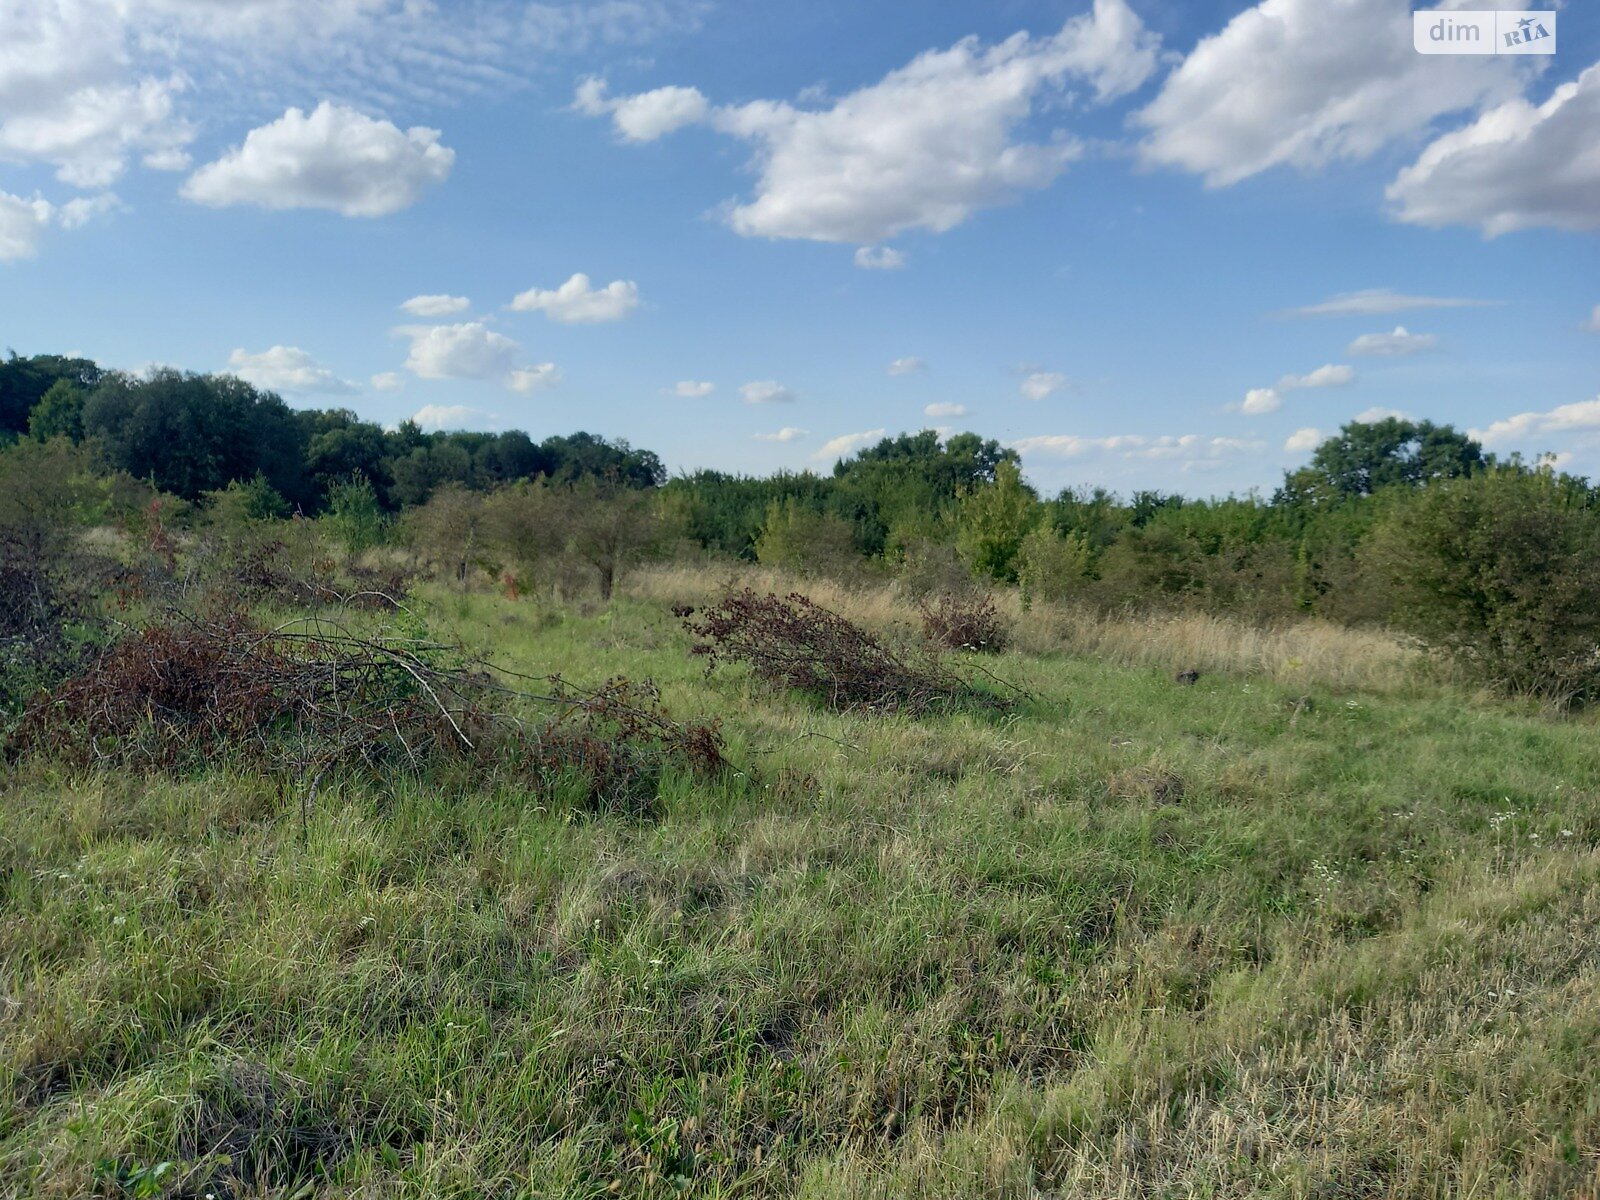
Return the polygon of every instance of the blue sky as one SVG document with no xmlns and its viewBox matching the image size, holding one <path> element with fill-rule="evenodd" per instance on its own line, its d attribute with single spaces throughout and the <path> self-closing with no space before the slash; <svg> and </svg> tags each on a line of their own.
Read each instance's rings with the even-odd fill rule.
<svg viewBox="0 0 1600 1200">
<path fill-rule="evenodd" d="M 303 406 L 345 406 L 388 424 L 413 415 L 432 426 L 601 432 L 656 449 L 673 468 L 821 468 L 881 430 L 968 428 L 1018 446 L 1030 478 L 1047 489 L 1087 482 L 1208 494 L 1269 487 L 1345 421 L 1390 410 L 1474 429 L 1497 451 L 1556 452 L 1572 470 L 1600 472 L 1600 5 L 1564 6 L 1554 56 L 1417 56 L 1403 0 L 1264 0 L 1259 5 L 1142 0 L 890 4 L 611 0 L 573 6 L 492 0 L 14 0 L 0 15 L 0 335 L 20 353 L 79 351 L 111 366 L 233 370 Z"/>
</svg>

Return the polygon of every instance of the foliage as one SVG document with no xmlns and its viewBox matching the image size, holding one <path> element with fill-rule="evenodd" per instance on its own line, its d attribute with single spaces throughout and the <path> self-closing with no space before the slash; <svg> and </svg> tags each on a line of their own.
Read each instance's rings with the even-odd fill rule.
<svg viewBox="0 0 1600 1200">
<path fill-rule="evenodd" d="M 861 562 L 851 526 L 833 512 L 816 510 L 802 504 L 793 497 L 770 501 L 761 531 L 756 540 L 756 557 L 762 565 L 785 569 L 802 576 L 824 575 L 843 577 Z"/>
<path fill-rule="evenodd" d="M 462 485 L 452 482 L 438 488 L 425 503 L 414 508 L 405 515 L 404 526 L 408 541 L 421 556 L 442 570 L 460 586 L 466 586 L 469 567 L 477 565 L 482 552 L 485 521 L 485 502 L 483 497 L 470 491 Z"/>
<path fill-rule="evenodd" d="M 1371 422 L 1351 422 L 1317 448 L 1308 467 L 1287 476 L 1282 498 L 1291 501 L 1327 502 L 1369 495 L 1392 486 L 1411 486 L 1472 473 L 1487 465 L 1480 444 L 1450 426 L 1391 417 Z"/>
<path fill-rule="evenodd" d="M 85 397 L 83 389 L 68 378 L 58 378 L 46 391 L 29 415 L 28 434 L 36 440 L 45 441 L 58 436 L 77 442 L 83 439 L 83 412 Z"/>
<path fill-rule="evenodd" d="M 1009 640 L 1009 629 L 991 596 L 966 594 L 958 595 L 947 594 L 930 603 L 924 600 L 918 607 L 924 638 L 933 645 L 942 649 L 990 653 L 1001 653 Z"/>
<path fill-rule="evenodd" d="M 615 481 L 583 477 L 565 487 L 553 488 L 556 528 L 564 534 L 565 550 L 594 572 L 601 600 L 610 601 L 616 581 L 625 571 L 657 549 L 665 532 L 654 495 Z"/>
<path fill-rule="evenodd" d="M 346 479 L 336 480 L 328 486 L 327 507 L 322 519 L 350 559 L 356 559 L 385 540 L 389 523 L 380 503 L 376 489 L 368 477 L 357 472 Z"/>
<path fill-rule="evenodd" d="M 80 545 L 81 528 L 98 508 L 99 492 L 86 454 L 62 437 L 43 443 L 27 440 L 0 451 L 0 713 L 10 713 L 35 688 L 46 684 L 71 667 L 100 607 L 99 590 L 109 582 L 114 564 Z"/>
<path fill-rule="evenodd" d="M 203 498 L 207 520 L 222 529 L 235 531 L 254 523 L 283 520 L 289 517 L 292 511 L 287 501 L 260 472 L 247 481 L 233 480 L 225 487 L 205 494 Z"/>
<path fill-rule="evenodd" d="M 1022 604 L 1026 608 L 1036 601 L 1059 603 L 1081 592 L 1093 577 L 1093 556 L 1087 534 L 1080 532 L 1063 534 L 1046 524 L 1029 532 L 1022 540 L 1016 558 L 1018 580 Z"/>
<path fill-rule="evenodd" d="M 994 482 L 977 485 L 961 496 L 955 543 L 975 574 L 1001 581 L 1014 581 L 1016 577 L 1016 559 L 1024 539 L 1041 515 L 1036 494 L 1023 482 L 1017 464 L 1008 460 L 997 464 Z"/>
<path fill-rule="evenodd" d="M 25 358 L 12 353 L 0 363 L 0 434 L 22 435 L 28 432 L 31 414 L 56 383 L 63 381 L 78 389 L 87 390 L 97 385 L 104 373 L 96 364 L 86 359 L 53 355 L 41 355 Z"/>
<path fill-rule="evenodd" d="M 1430 646 L 1447 654 L 1477 678 L 1515 692 L 1528 692 L 1562 703 L 1593 699 L 1600 684 L 1600 505 L 1582 482 L 1546 469 L 1533 471 L 1513 465 L 1432 485 L 1396 505 L 1374 532 L 1371 554 L 1394 590 L 1396 620 Z"/>
<path fill-rule="evenodd" d="M 221 760 L 309 780 L 311 796 L 330 769 L 427 769 L 451 758 L 533 779 L 545 794 L 580 782 L 588 801 L 645 802 L 663 767 L 672 763 L 705 776 L 726 767 L 715 726 L 677 724 L 661 709 L 655 688 L 616 677 L 594 690 L 577 689 L 557 676 L 535 681 L 546 689 L 538 694 L 509 687 L 488 663 L 463 661 L 456 648 L 392 633 L 364 636 L 326 618 L 268 629 L 236 609 L 209 618 L 178 612 L 115 643 L 84 670 L 31 702 L 6 745 L 7 756 L 171 772 Z M 555 714 L 542 721 L 522 722 L 490 703 L 507 693 L 545 706 Z"/>
<path fill-rule="evenodd" d="M 708 673 L 724 662 L 744 662 L 767 684 L 804 693 L 833 709 L 920 714 L 970 703 L 994 707 L 1003 705 L 999 698 L 975 688 L 934 661 L 916 661 L 896 653 L 875 635 L 797 593 L 760 595 L 748 587 L 684 618 L 685 628 L 697 639 L 692 652 L 706 658 Z"/>
</svg>

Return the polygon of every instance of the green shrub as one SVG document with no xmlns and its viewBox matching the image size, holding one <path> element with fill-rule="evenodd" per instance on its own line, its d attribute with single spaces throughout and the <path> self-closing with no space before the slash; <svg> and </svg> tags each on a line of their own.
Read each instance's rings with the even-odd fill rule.
<svg viewBox="0 0 1600 1200">
<path fill-rule="evenodd" d="M 1062 534 L 1046 525 L 1031 531 L 1023 540 L 1016 557 L 1022 605 L 1026 608 L 1036 601 L 1059 602 L 1080 591 L 1092 578 L 1093 554 L 1087 539 L 1082 533 Z"/>
<path fill-rule="evenodd" d="M 355 559 L 385 540 L 388 522 L 375 488 L 367 477 L 357 472 L 346 479 L 333 482 L 327 489 L 327 509 L 322 519 L 336 540 L 343 545 L 350 559 Z"/>
<path fill-rule="evenodd" d="M 1515 464 L 1469 477 L 1439 481 L 1398 503 L 1376 528 L 1370 546 L 1371 560 L 1394 589 L 1396 623 L 1464 667 L 1472 677 L 1512 692 L 1538 695 L 1564 704 L 1593 697 L 1600 686 L 1600 507 L 1580 480 Z"/>
<path fill-rule="evenodd" d="M 1043 513 L 1034 490 L 1023 481 L 1017 465 L 1005 460 L 996 466 L 994 482 L 977 485 L 962 496 L 957 519 L 957 548 L 975 574 L 1004 582 L 1014 582 L 1017 576 L 1016 558 L 1024 539 Z"/>
<path fill-rule="evenodd" d="M 859 569 L 859 555 L 850 524 L 834 513 L 818 511 L 791 497 L 769 503 L 764 523 L 755 543 L 758 561 L 764 566 L 783 568 L 804 576 L 848 577 Z"/>
</svg>

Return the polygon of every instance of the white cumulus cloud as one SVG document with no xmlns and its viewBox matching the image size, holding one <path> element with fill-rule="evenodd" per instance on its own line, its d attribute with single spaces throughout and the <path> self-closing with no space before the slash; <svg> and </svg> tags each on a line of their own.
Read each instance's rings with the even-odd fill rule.
<svg viewBox="0 0 1600 1200">
<path fill-rule="evenodd" d="M 744 403 L 756 405 L 793 402 L 798 398 L 793 391 L 774 380 L 758 380 L 744 383 L 738 388 Z"/>
<path fill-rule="evenodd" d="M 121 208 L 121 201 L 113 192 L 103 192 L 93 196 L 72 198 L 61 205 L 58 215 L 59 222 L 64 229 L 75 229 Z"/>
<path fill-rule="evenodd" d="M 411 420 L 424 430 L 485 430 L 495 422 L 493 415 L 471 407 L 460 405 L 440 405 L 430 404 L 424 406 L 411 416 Z"/>
<path fill-rule="evenodd" d="M 405 376 L 399 372 L 383 372 L 375 374 L 370 377 L 370 385 L 374 391 L 385 392 L 402 390 L 405 385 Z"/>
<path fill-rule="evenodd" d="M 1481 114 L 1473 124 L 1438 137 L 1387 189 L 1386 195 L 1402 221 L 1428 226 L 1465 225 L 1478 227 L 1488 238 L 1533 226 L 1575 231 L 1600 231 L 1600 63 L 1555 90 L 1544 104 L 1536 106 L 1519 96 Z"/>
<path fill-rule="evenodd" d="M 544 363 L 533 366 L 513 369 L 507 379 L 507 384 L 512 390 L 525 393 L 551 388 L 560 383 L 563 377 L 560 371 L 554 363 Z"/>
<path fill-rule="evenodd" d="M 774 432 L 766 433 L 759 432 L 752 435 L 753 439 L 758 440 L 785 443 L 802 439 L 810 435 L 807 430 L 794 427 L 784 427 Z"/>
<path fill-rule="evenodd" d="M 913 355 L 892 360 L 888 365 L 887 372 L 890 376 L 903 376 L 920 373 L 926 370 L 926 363 L 920 358 Z"/>
<path fill-rule="evenodd" d="M 1229 406 L 1229 410 L 1249 415 L 1265 415 L 1276 411 L 1282 407 L 1284 393 L 1300 389 L 1310 389 L 1346 385 L 1356 377 L 1352 367 L 1341 364 L 1326 364 L 1302 375 L 1285 374 L 1273 386 L 1249 389 L 1241 403 Z"/>
<path fill-rule="evenodd" d="M 611 99 L 593 83 L 577 97 L 580 110 L 619 117 L 627 104 L 656 96 L 641 112 L 670 111 L 666 126 L 681 124 L 694 113 L 720 131 L 754 144 L 755 196 L 726 208 L 728 225 L 743 236 L 843 242 L 872 247 L 909 229 L 945 232 L 982 209 L 1008 202 L 1021 192 L 1047 187 L 1083 149 L 1076 140 L 1060 132 L 1039 141 L 1021 140 L 1017 132 L 1072 80 L 1086 80 L 1102 102 L 1139 87 L 1155 70 L 1159 43 L 1123 0 L 1095 0 L 1092 13 L 1070 19 L 1055 35 L 1035 38 L 1022 32 L 988 47 L 972 36 L 945 50 L 928 50 L 905 66 L 822 107 L 801 107 L 778 99 L 700 110 L 694 89 L 663 89 L 622 100 Z M 645 118 L 639 132 L 652 134 L 663 122 Z"/>
<path fill-rule="evenodd" d="M 415 316 L 432 318 L 453 315 L 464 311 L 470 307 L 469 298 L 440 294 L 424 294 L 415 296 L 403 302 L 399 307 L 404 311 Z"/>
<path fill-rule="evenodd" d="M 53 165 L 60 180 L 78 187 L 103 187 L 122 173 L 131 155 L 160 157 L 178 154 L 193 132 L 176 114 L 175 99 L 186 87 L 183 73 L 157 68 L 141 71 L 131 64 L 121 7 L 101 0 L 10 0 L 0 7 L 0 161 Z"/>
<path fill-rule="evenodd" d="M 1158 96 L 1134 118 L 1147 132 L 1140 151 L 1146 161 L 1202 174 L 1210 186 L 1228 185 L 1279 164 L 1313 171 L 1334 162 L 1366 159 L 1390 143 L 1423 132 L 1439 117 L 1517 94 L 1521 80 L 1539 68 L 1527 57 L 1418 55 L 1413 48 L 1411 6 L 1406 0 L 1264 0 L 1234 17 L 1219 33 L 1202 39 L 1164 82 Z"/>
<path fill-rule="evenodd" d="M 1410 420 L 1412 416 L 1404 411 L 1389 407 L 1375 406 L 1362 411 L 1351 418 L 1352 422 L 1360 424 L 1368 424 L 1390 419 L 1405 420 Z"/>
<path fill-rule="evenodd" d="M 1600 304 L 1597 304 L 1594 308 L 1583 328 L 1590 332 L 1600 333 Z"/>
<path fill-rule="evenodd" d="M 1280 378 L 1276 386 L 1279 391 L 1347 385 L 1355 378 L 1354 368 L 1343 364 L 1325 364 L 1304 375 L 1286 375 Z"/>
<path fill-rule="evenodd" d="M 564 323 L 598 323 L 620 320 L 637 308 L 640 302 L 637 284 L 631 281 L 616 280 L 600 289 L 593 288 L 588 274 L 576 273 L 556 289 L 531 288 L 515 296 L 510 307 L 515 311 L 542 311 L 549 319 Z"/>
<path fill-rule="evenodd" d="M 277 392 L 331 394 L 352 394 L 358 390 L 354 385 L 340 378 L 329 368 L 318 362 L 306 351 L 295 346 L 275 345 L 264 351 L 252 354 L 241 348 L 234 349 L 229 356 L 229 368 L 232 373 L 257 387 Z"/>
<path fill-rule="evenodd" d="M 485 379 L 510 377 L 520 347 L 514 340 L 488 328 L 481 322 L 401 327 L 394 332 L 410 339 L 410 348 L 404 366 L 420 378 L 433 379 Z"/>
<path fill-rule="evenodd" d="M 967 415 L 968 410 L 965 406 L 957 403 L 937 402 L 926 405 L 924 409 L 924 415 L 935 418 L 959 418 Z"/>
<path fill-rule="evenodd" d="M 0 191 L 0 261 L 10 261 L 32 257 L 36 254 L 40 240 L 52 221 L 54 209 L 50 203 L 36 196 L 32 200 Z"/>
<path fill-rule="evenodd" d="M 633 142 L 653 141 L 684 126 L 701 122 L 707 117 L 710 106 L 705 96 L 695 87 L 668 86 L 625 97 L 615 98 L 608 95 L 606 81 L 596 78 L 589 78 L 580 82 L 576 91 L 574 108 L 589 116 L 611 115 L 615 130 L 623 139 Z"/>
<path fill-rule="evenodd" d="M 1172 462 L 1184 471 L 1202 471 L 1215 469 L 1241 456 L 1260 453 L 1266 445 L 1258 440 L 1196 434 L 1152 436 L 1135 434 L 1098 437 L 1067 435 L 1041 435 L 1017 439 L 1009 444 L 1022 455 L 1069 459 L 1101 457 Z"/>
<path fill-rule="evenodd" d="M 443 105 L 468 96 L 501 95 L 526 85 L 541 57 L 639 44 L 698 27 L 708 7 L 702 0 L 601 0 L 585 3 L 473 0 L 443 5 L 428 0 L 8 0 L 0 5 L 0 163 L 48 166 L 64 183 L 85 188 L 105 187 L 135 161 L 152 170 L 186 170 L 195 127 L 186 107 L 218 124 L 241 112 L 317 94 L 369 106 L 398 102 Z"/>
<path fill-rule="evenodd" d="M 841 458 L 864 446 L 880 441 L 887 435 L 886 429 L 880 428 L 873 430 L 844 434 L 830 439 L 812 456 L 819 461 Z"/>
<path fill-rule="evenodd" d="M 1430 334 L 1411 333 L 1403 325 L 1397 325 L 1393 331 L 1387 333 L 1379 332 L 1360 335 L 1351 341 L 1347 347 L 1347 352 L 1353 355 L 1379 357 L 1400 357 L 1432 349 L 1436 344 L 1436 338 Z"/>
<path fill-rule="evenodd" d="M 1067 380 L 1063 374 L 1052 372 L 1033 372 L 1024 378 L 1019 385 L 1019 393 L 1028 400 L 1041 401 L 1066 386 Z"/>
<path fill-rule="evenodd" d="M 403 131 L 388 121 L 371 118 L 354 109 L 324 101 L 310 113 L 290 107 L 280 119 L 249 131 L 243 143 L 193 173 L 180 190 L 187 199 L 210 206 L 249 204 L 271 209 L 312 208 L 332 210 L 351 217 L 380 217 L 413 205 L 428 187 L 441 183 L 450 172 L 455 152 L 439 144 L 440 131 L 419 126 Z"/>
<path fill-rule="evenodd" d="M 1264 415 L 1278 410 L 1282 405 L 1282 399 L 1280 394 L 1275 388 L 1265 387 L 1249 389 L 1245 397 L 1238 407 L 1238 411 L 1250 415 Z"/>
<path fill-rule="evenodd" d="M 1487 446 L 1499 446 L 1526 441 L 1531 438 L 1559 434 L 1600 430 L 1600 394 L 1593 399 L 1566 404 L 1544 412 L 1525 412 L 1491 423 L 1486 429 L 1469 431 L 1470 436 Z"/>
<path fill-rule="evenodd" d="M 1298 454 L 1313 450 L 1324 440 L 1326 435 L 1321 431 L 1313 427 L 1306 427 L 1295 431 L 1286 440 L 1283 448 L 1286 453 Z"/>
</svg>

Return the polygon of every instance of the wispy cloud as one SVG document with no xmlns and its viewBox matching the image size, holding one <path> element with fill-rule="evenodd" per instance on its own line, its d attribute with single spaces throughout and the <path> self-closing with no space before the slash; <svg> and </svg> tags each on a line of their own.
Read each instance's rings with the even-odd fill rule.
<svg viewBox="0 0 1600 1200">
<path fill-rule="evenodd" d="M 1369 289 L 1360 291 L 1338 294 L 1322 302 L 1289 310 L 1283 315 L 1300 316 L 1382 315 L 1414 310 L 1483 307 L 1497 305 L 1498 301 L 1468 298 L 1414 295 L 1397 292 L 1391 289 Z"/>
</svg>

